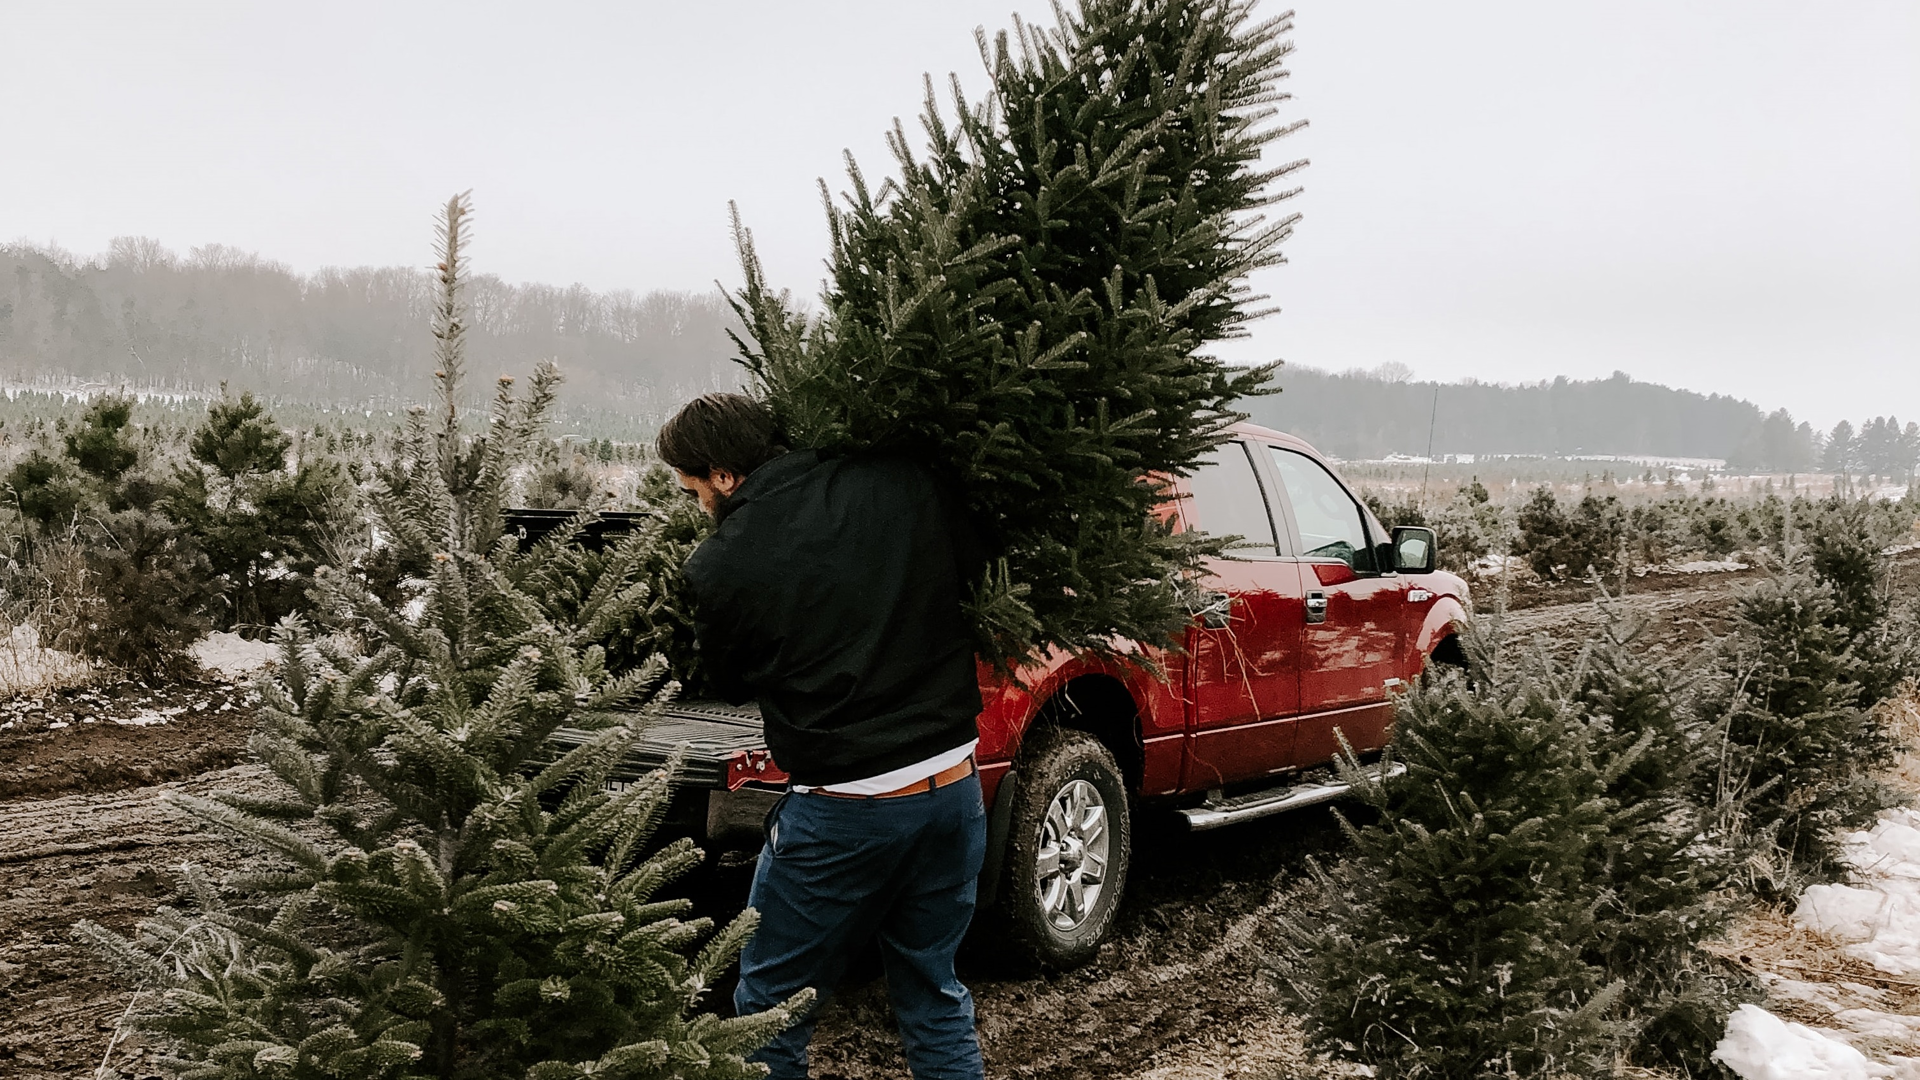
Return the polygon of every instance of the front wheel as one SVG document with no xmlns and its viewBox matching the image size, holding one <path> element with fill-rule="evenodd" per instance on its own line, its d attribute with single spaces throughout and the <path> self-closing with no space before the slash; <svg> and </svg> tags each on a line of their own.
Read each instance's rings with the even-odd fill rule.
<svg viewBox="0 0 1920 1080">
<path fill-rule="evenodd" d="M 1046 967 L 1069 968 L 1089 963 L 1114 925 L 1130 859 L 1130 818 L 1125 782 L 1111 752 L 1091 735 L 1067 728 L 1037 732 L 1023 754 L 1009 821 L 1002 909 L 1015 943 L 1031 958 Z"/>
</svg>

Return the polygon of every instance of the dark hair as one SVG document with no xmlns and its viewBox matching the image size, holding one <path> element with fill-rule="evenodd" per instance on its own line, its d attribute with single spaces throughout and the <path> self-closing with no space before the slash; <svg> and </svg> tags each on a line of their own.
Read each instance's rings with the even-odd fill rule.
<svg viewBox="0 0 1920 1080">
<path fill-rule="evenodd" d="M 788 449 L 774 416 L 764 403 L 739 393 L 708 393 L 687 404 L 661 427 L 656 439 L 657 454 L 669 466 L 691 476 L 705 478 L 716 468 L 727 470 L 742 478 Z"/>
</svg>

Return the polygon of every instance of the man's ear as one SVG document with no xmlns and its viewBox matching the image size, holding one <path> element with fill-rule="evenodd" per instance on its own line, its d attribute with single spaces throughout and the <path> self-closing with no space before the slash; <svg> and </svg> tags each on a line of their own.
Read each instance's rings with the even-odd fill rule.
<svg viewBox="0 0 1920 1080">
<path fill-rule="evenodd" d="M 708 481 L 721 496 L 726 497 L 732 494 L 741 486 L 743 479 L 731 471 L 723 468 L 715 467 L 709 471 Z"/>
</svg>

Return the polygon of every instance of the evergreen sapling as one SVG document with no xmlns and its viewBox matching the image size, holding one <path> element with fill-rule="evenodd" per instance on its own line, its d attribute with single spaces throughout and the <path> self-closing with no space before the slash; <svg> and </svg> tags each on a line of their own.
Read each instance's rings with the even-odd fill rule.
<svg viewBox="0 0 1920 1080">
<path fill-rule="evenodd" d="M 168 484 L 158 476 L 132 422 L 134 400 L 125 394 L 104 394 L 91 401 L 77 424 L 64 431 L 58 459 L 37 448 L 8 472 L 7 481 L 17 511 L 30 522 L 25 562 L 9 565 L 10 593 L 49 643 L 143 678 L 184 676 L 195 669 L 187 650 L 209 627 L 204 612 L 215 596 L 205 557 L 190 533 L 163 513 Z"/>
<path fill-rule="evenodd" d="M 1715 829 L 1715 808 L 1696 799 L 1696 780 L 1710 768 L 1715 748 L 1695 702 L 1674 688 L 1696 683 L 1697 670 L 1671 675 L 1656 667 L 1638 640 L 1642 627 L 1625 623 L 1611 612 L 1577 662 L 1572 683 L 1574 700 L 1585 714 L 1594 759 L 1609 807 L 1607 832 L 1591 854 L 1593 879 L 1606 888 L 1595 912 L 1594 937 L 1585 952 L 1609 979 L 1624 986 L 1619 1015 L 1632 1027 L 1628 1058 L 1641 1065 L 1677 1067 L 1690 1076 L 1713 1073 L 1710 1057 L 1724 1030 L 1725 1020 L 1742 1002 L 1758 998 L 1757 987 L 1699 948 L 1701 943 L 1721 934 L 1739 910 L 1736 898 L 1725 888 L 1733 871 L 1734 853 Z"/>
<path fill-rule="evenodd" d="M 1538 648 L 1513 658 L 1499 622 L 1463 631 L 1468 671 L 1434 670 L 1424 676 L 1399 710 L 1394 755 L 1407 774 L 1379 781 L 1349 760 L 1341 765 L 1372 813 L 1360 823 L 1342 821 L 1354 843 L 1353 856 L 1322 877 L 1324 916 L 1297 918 L 1286 926 L 1285 987 L 1307 1016 L 1310 1039 L 1324 1048 L 1398 1075 L 1443 1077 L 1609 1075 L 1620 1062 L 1709 1075 L 1726 1016 L 1757 990 L 1702 949 L 1738 911 L 1726 888 L 1735 854 L 1716 830 L 1716 808 L 1694 797 L 1716 742 L 1695 701 L 1649 659 L 1603 595 L 1603 624 L 1568 667 Z"/>
<path fill-rule="evenodd" d="M 192 432 L 188 442 L 189 461 L 176 469 L 172 488 L 163 504 L 169 518 L 196 538 L 221 597 L 216 622 L 220 629 L 272 626 L 280 617 L 303 609 L 316 572 L 352 499 L 351 483 L 335 461 L 323 456 L 288 462 L 291 441 L 249 392 L 232 397 L 224 394 L 210 405 L 206 420 Z"/>
<path fill-rule="evenodd" d="M 272 796 L 175 797 L 175 806 L 274 856 L 216 885 L 202 870 L 188 872 L 193 910 L 164 910 L 128 939 L 87 923 L 78 928 L 143 989 L 135 1022 L 166 1047 L 165 1069 L 191 1078 L 489 1077 L 735 1080 L 764 1074 L 743 1059 L 809 1003 L 805 993 L 766 1013 L 724 1020 L 695 1010 L 755 925 L 751 911 L 718 932 L 660 891 L 701 859 L 689 840 L 647 851 L 670 794 L 661 772 L 615 795 L 604 782 L 640 729 L 675 692 L 659 658 L 616 673 L 598 639 L 649 602 L 638 545 L 605 562 L 592 584 L 557 600 L 544 589 L 572 534 L 567 529 L 524 552 L 498 534 L 499 512 L 513 467 L 526 458 L 552 400 L 557 372 L 542 364 L 520 398 L 503 378 L 482 437 L 460 433 L 466 200 L 450 201 L 441 234 L 440 407 L 432 418 L 415 412 L 395 483 L 371 500 L 379 527 L 401 543 L 427 545 L 429 570 L 411 612 L 396 612 L 350 574 L 319 574 L 325 634 L 292 617 L 281 625 L 279 669 L 263 684 L 262 725 L 251 746 L 282 784 Z M 547 740 L 564 725 L 587 736 L 556 759 Z"/>
<path fill-rule="evenodd" d="M 1832 498 L 1820 504 L 1805 528 L 1805 555 L 1808 572 L 1831 589 L 1835 606 L 1833 622 L 1847 633 L 1859 668 L 1856 677 L 1861 689 L 1860 705 L 1868 708 L 1893 695 L 1904 681 L 1920 674 L 1920 643 L 1911 632 L 1910 612 L 1895 608 L 1889 560 L 1883 552 L 1906 530 L 1899 514 L 1877 513 L 1870 501 Z"/>
<path fill-rule="evenodd" d="M 1384 782 L 1345 765 L 1373 821 L 1341 821 L 1353 844 L 1350 856 L 1323 876 L 1326 919 L 1288 923 L 1287 989 L 1305 1015 L 1313 1044 L 1397 1076 L 1584 1075 L 1601 1072 L 1627 1034 L 1612 1014 L 1625 988 L 1588 954 L 1604 889 L 1592 873 L 1592 860 L 1607 838 L 1606 782 L 1592 757 L 1585 727 L 1563 674 L 1551 671 L 1544 657 L 1530 657 L 1521 671 L 1504 662 L 1498 641 L 1468 632 L 1466 647 L 1474 681 L 1452 671 L 1427 675 L 1398 711 L 1395 747 L 1407 774 Z"/>
<path fill-rule="evenodd" d="M 1739 818 L 1739 828 L 1761 847 L 1776 847 L 1798 869 L 1827 879 L 1842 872 L 1837 839 L 1841 832 L 1862 827 L 1897 800 L 1875 774 L 1893 759 L 1895 745 L 1862 702 L 1863 664 L 1855 653 L 1842 608 L 1828 584 L 1801 570 L 1791 570 L 1755 585 L 1735 602 L 1736 629 L 1721 648 L 1720 677 L 1706 706 L 1718 719 L 1719 767 L 1701 779 Z M 1798 893 L 1791 874 L 1786 880 L 1755 881 L 1763 892 Z"/>
</svg>

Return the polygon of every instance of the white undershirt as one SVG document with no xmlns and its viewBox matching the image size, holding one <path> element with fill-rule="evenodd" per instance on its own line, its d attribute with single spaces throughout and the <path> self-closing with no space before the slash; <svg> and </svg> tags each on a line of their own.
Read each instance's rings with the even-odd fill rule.
<svg viewBox="0 0 1920 1080">
<path fill-rule="evenodd" d="M 884 794 L 936 775 L 966 760 L 975 750 L 979 740 L 975 739 L 953 749 L 945 751 L 919 762 L 864 779 L 819 786 L 818 790 L 851 795 L 875 795 Z M 801 785 L 790 785 L 790 791 L 803 793 L 817 789 Z"/>
</svg>

